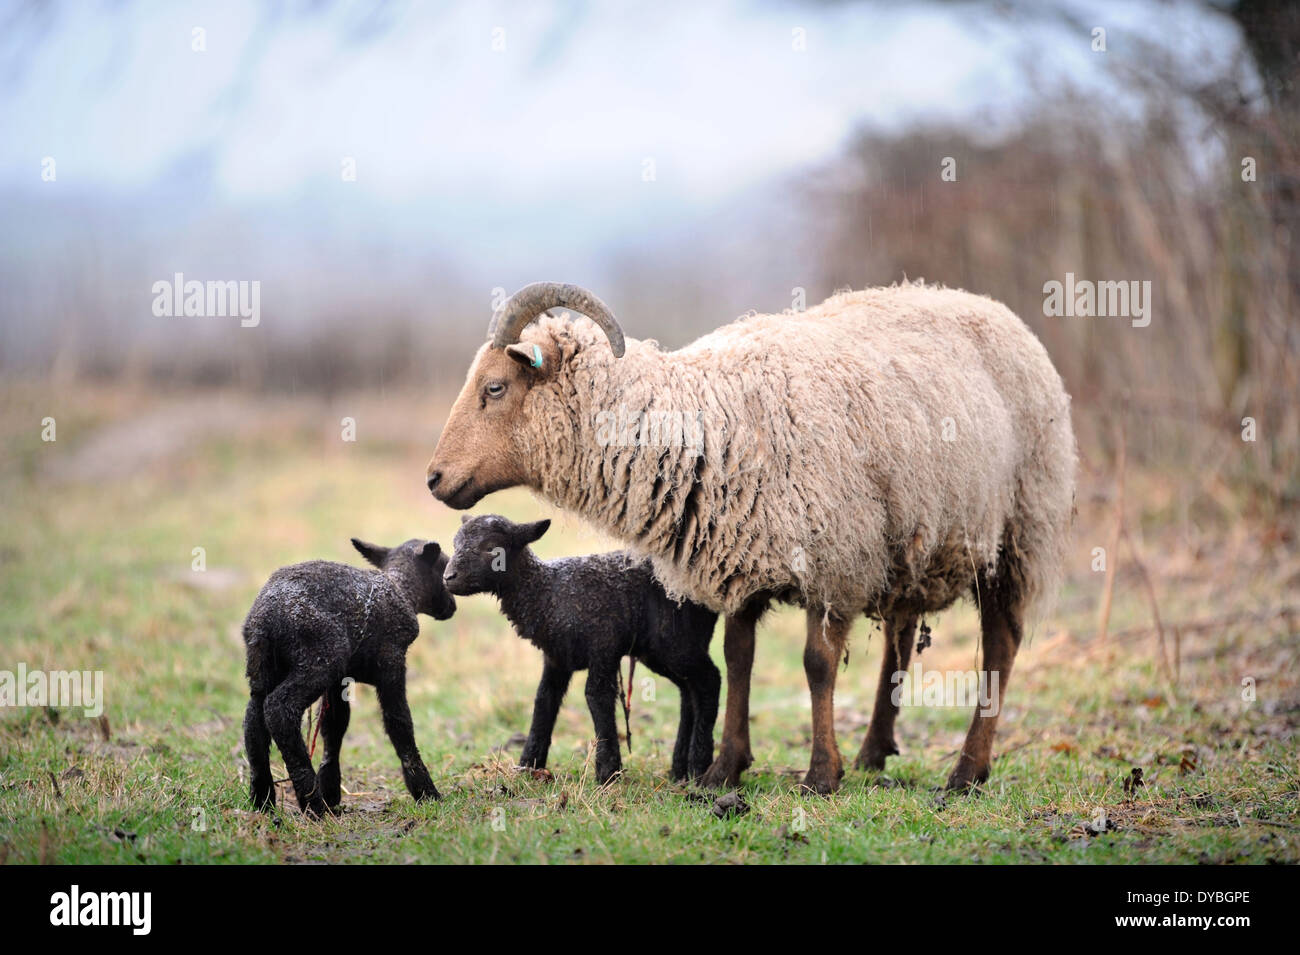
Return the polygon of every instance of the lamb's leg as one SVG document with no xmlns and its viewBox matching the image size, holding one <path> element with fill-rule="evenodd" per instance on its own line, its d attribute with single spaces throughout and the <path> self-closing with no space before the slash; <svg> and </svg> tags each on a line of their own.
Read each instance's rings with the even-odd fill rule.
<svg viewBox="0 0 1300 955">
<path fill-rule="evenodd" d="M 275 790 L 269 755 L 271 737 L 265 721 L 264 712 L 265 694 L 255 693 L 250 696 L 244 719 L 244 748 L 250 771 L 250 795 L 254 809 L 265 810 L 275 806 Z"/>
<path fill-rule="evenodd" d="M 321 694 L 324 688 L 291 675 L 268 695 L 264 708 L 266 723 L 284 761 L 301 809 L 308 814 L 320 817 L 328 812 L 301 732 L 302 714 Z"/>
<path fill-rule="evenodd" d="M 807 633 L 804 657 L 805 670 L 812 700 L 813 743 L 810 766 L 803 785 L 807 789 L 820 794 L 828 794 L 836 790 L 843 775 L 843 764 L 834 733 L 834 688 L 838 667 L 850 627 L 849 621 L 826 615 L 819 609 L 812 608 L 807 611 Z"/>
<path fill-rule="evenodd" d="M 719 671 L 706 654 L 690 681 L 694 715 L 694 723 L 688 765 L 688 773 L 691 778 L 697 778 L 706 772 L 713 759 L 713 732 L 717 714 L 721 679 Z"/>
<path fill-rule="evenodd" d="M 572 670 L 558 666 L 550 658 L 546 658 L 536 694 L 530 730 L 520 758 L 520 765 L 529 768 L 545 768 L 558 712 L 572 677 Z"/>
<path fill-rule="evenodd" d="M 384 679 L 377 688 L 385 729 L 399 758 L 405 783 L 410 793 L 417 801 L 427 799 L 440 799 L 439 794 L 418 751 L 406 694 L 405 667 L 389 669 Z"/>
<path fill-rule="evenodd" d="M 701 785 L 711 788 L 729 788 L 738 785 L 740 774 L 753 762 L 749 734 L 749 702 L 750 680 L 754 655 L 755 631 L 757 614 L 743 612 L 735 616 L 728 616 L 725 621 L 724 652 L 727 670 L 727 693 L 723 732 L 718 754 L 701 779 Z"/>
<path fill-rule="evenodd" d="M 617 691 L 616 669 L 619 661 L 615 659 L 612 666 L 593 661 L 589 669 L 585 690 L 585 695 L 592 718 L 596 737 L 596 779 L 602 784 L 607 783 L 621 771 L 621 759 L 615 714 Z"/>
<path fill-rule="evenodd" d="M 694 733 L 694 719 L 695 713 L 693 689 L 689 680 L 682 679 L 674 681 L 680 693 L 680 712 L 678 729 L 671 763 L 670 778 L 675 781 L 685 780 L 689 775 L 691 746 Z"/>
<path fill-rule="evenodd" d="M 342 683 L 335 683 L 326 695 L 326 706 L 321 717 L 321 732 L 324 742 L 324 751 L 318 774 L 318 780 L 324 799 L 331 810 L 337 810 L 341 802 L 341 780 L 340 753 L 342 742 L 350 721 L 350 704 L 344 697 Z"/>
<path fill-rule="evenodd" d="M 981 634 L 983 653 L 983 673 L 981 677 L 990 694 L 990 713 L 984 714 L 982 705 L 978 705 L 958 760 L 948 779 L 946 788 L 950 790 L 964 790 L 977 786 L 987 780 L 989 774 L 994 736 L 1012 666 L 1021 640 L 1022 631 L 1021 620 L 1022 613 L 1018 605 L 982 579 Z M 996 678 L 996 693 L 993 683 Z"/>
<path fill-rule="evenodd" d="M 907 671 L 915 640 L 915 630 L 918 619 L 914 616 L 903 616 L 884 620 L 884 637 L 885 647 L 870 725 L 855 763 L 855 769 L 883 770 L 887 756 L 900 753 L 894 737 L 894 725 L 899 709 L 894 700 L 894 694 L 899 685 L 896 675 Z"/>
</svg>

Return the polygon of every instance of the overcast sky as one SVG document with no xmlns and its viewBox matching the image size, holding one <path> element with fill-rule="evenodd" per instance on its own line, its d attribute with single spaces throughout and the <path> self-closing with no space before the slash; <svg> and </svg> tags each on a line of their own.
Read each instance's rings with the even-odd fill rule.
<svg viewBox="0 0 1300 955">
<path fill-rule="evenodd" d="M 200 262 L 248 275 L 241 253 L 270 270 L 275 255 L 292 255 L 298 269 L 347 274 L 338 254 L 310 258 L 307 245 L 371 240 L 397 246 L 383 261 L 437 254 L 467 275 L 513 270 L 494 284 L 556 272 L 586 280 L 611 249 L 675 230 L 712 230 L 753 196 L 826 163 L 864 125 L 896 130 L 916 121 L 949 120 L 987 132 L 1014 118 L 1026 102 L 1066 83 L 1123 107 L 1122 65 L 1139 55 L 1136 38 L 1155 39 L 1182 55 L 1189 70 L 1213 71 L 1235 53 L 1238 37 L 1229 20 L 1194 2 L 1067 2 L 1074 19 L 1042 15 L 1038 0 L 1015 5 L 730 2 L 690 3 L 471 2 L 330 6 L 285 12 L 285 4 L 224 0 L 214 3 L 64 3 L 9 6 L 0 33 L 0 218 L 21 224 L 0 238 L 12 284 L 68 258 L 61 250 L 94 241 L 97 260 L 138 247 L 130 284 Z M 1107 53 L 1091 51 L 1093 25 L 1107 30 Z M 43 157 L 56 160 L 56 184 L 41 181 Z M 341 180 L 343 157 L 356 161 L 356 182 Z"/>
</svg>

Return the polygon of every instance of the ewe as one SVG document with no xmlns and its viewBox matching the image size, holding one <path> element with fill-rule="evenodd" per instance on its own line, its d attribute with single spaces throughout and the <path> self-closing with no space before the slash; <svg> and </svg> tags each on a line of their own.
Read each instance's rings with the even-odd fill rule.
<svg viewBox="0 0 1300 955">
<path fill-rule="evenodd" d="M 607 306 L 576 286 L 537 282 L 516 293 L 495 315 L 427 469 L 428 486 L 441 501 L 466 509 L 490 492 L 521 484 L 590 521 L 648 559 L 666 590 L 726 614 L 727 705 L 721 747 L 704 783 L 732 785 L 750 762 L 748 692 L 756 620 L 774 598 L 807 608 L 805 668 L 812 696 L 814 749 L 805 785 L 818 792 L 832 792 L 843 774 L 833 728 L 833 688 L 852 620 L 859 612 L 883 621 L 887 644 L 874 717 L 857 762 L 878 769 L 894 747 L 891 676 L 906 665 L 915 621 L 969 595 L 980 608 L 984 665 L 1004 692 L 1029 609 L 1048 598 L 1059 575 L 1072 517 L 1076 455 L 1068 397 L 1046 351 L 1025 325 L 1001 303 L 962 291 L 911 284 L 836 295 L 804 313 L 741 318 L 672 353 L 649 341 L 626 340 Z M 676 444 L 601 440 L 598 423 L 620 409 L 690 415 L 702 432 Z M 977 712 L 947 786 L 963 789 L 987 779 L 997 714 Z M 583 313 L 592 323 L 543 315 L 554 307 Z"/>
</svg>

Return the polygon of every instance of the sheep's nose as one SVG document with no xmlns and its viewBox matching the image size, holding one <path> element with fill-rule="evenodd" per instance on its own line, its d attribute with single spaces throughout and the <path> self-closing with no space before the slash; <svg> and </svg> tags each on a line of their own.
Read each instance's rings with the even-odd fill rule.
<svg viewBox="0 0 1300 955">
<path fill-rule="evenodd" d="M 431 493 L 434 492 L 441 479 L 442 475 L 442 471 L 434 471 L 427 476 L 427 485 Z"/>
<path fill-rule="evenodd" d="M 456 571 L 449 568 L 443 573 L 443 582 L 450 582 L 455 579 L 457 575 Z"/>
</svg>

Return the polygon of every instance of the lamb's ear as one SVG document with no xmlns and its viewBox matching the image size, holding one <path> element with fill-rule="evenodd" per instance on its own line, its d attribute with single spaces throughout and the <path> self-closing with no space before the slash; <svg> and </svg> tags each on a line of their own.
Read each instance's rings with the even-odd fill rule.
<svg viewBox="0 0 1300 955">
<path fill-rule="evenodd" d="M 461 521 L 462 525 L 468 522 L 472 519 L 471 515 L 467 514 L 463 514 L 461 517 Z"/>
<path fill-rule="evenodd" d="M 543 519 L 538 521 L 517 526 L 516 535 L 516 540 L 521 545 L 531 544 L 544 535 L 549 528 L 551 523 L 550 519 Z"/>
<path fill-rule="evenodd" d="M 351 542 L 356 549 L 368 562 L 377 567 L 382 568 L 391 549 L 362 541 L 352 537 Z"/>
<path fill-rule="evenodd" d="M 418 556 L 427 563 L 431 564 L 435 564 L 441 553 L 440 545 L 436 542 L 430 541 L 424 544 L 419 552 Z"/>
</svg>

